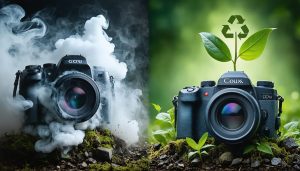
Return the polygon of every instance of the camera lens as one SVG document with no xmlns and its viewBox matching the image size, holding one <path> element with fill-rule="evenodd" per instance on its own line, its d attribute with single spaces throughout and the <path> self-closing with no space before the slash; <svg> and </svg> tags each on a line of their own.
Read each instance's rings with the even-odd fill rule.
<svg viewBox="0 0 300 171">
<path fill-rule="evenodd" d="M 98 109 L 100 102 L 100 93 L 96 84 L 90 77 L 84 74 L 75 72 L 75 73 L 68 74 L 58 79 L 55 85 L 56 90 L 56 94 L 57 104 L 56 110 L 58 114 L 61 118 L 65 120 L 69 120 L 77 122 L 83 122 L 91 118 L 95 114 Z"/>
<path fill-rule="evenodd" d="M 82 107 L 86 102 L 87 98 L 87 94 L 86 93 L 82 88 L 78 87 L 74 87 L 67 90 L 67 91 L 65 95 L 65 99 L 66 103 L 70 108 L 74 109 L 78 109 Z"/>
<path fill-rule="evenodd" d="M 241 105 L 235 102 L 227 102 L 229 103 L 222 104 L 217 111 L 218 120 L 222 126 L 223 126 L 228 129 L 232 130 L 240 128 L 243 125 L 245 117 L 245 113 L 244 110 Z"/>
<path fill-rule="evenodd" d="M 257 131 L 260 124 L 261 117 L 260 110 L 259 106 L 257 101 L 251 94 L 244 90 L 236 88 L 227 88 L 219 91 L 214 94 L 211 98 L 207 105 L 207 108 L 205 116 L 205 120 L 207 128 L 209 133 L 216 138 L 221 141 L 228 144 L 235 144 L 243 142 L 251 139 Z"/>
</svg>

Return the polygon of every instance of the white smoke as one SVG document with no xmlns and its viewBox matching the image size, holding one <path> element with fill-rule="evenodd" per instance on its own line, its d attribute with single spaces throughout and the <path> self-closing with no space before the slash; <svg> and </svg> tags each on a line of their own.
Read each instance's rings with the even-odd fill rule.
<svg viewBox="0 0 300 171">
<path fill-rule="evenodd" d="M 83 32 L 64 39 L 60 39 L 56 41 L 54 50 L 49 50 L 51 45 L 45 45 L 38 44 L 36 40 L 44 36 L 46 32 L 46 24 L 41 20 L 36 18 L 26 22 L 20 22 L 25 15 L 25 11 L 19 6 L 15 5 L 10 5 L 0 9 L 0 57 L 1 61 L 0 66 L 0 94 L 1 98 L 0 103 L 0 135 L 6 132 L 17 131 L 22 127 L 22 123 L 24 119 L 24 111 L 32 106 L 32 103 L 20 97 L 13 99 L 12 95 L 14 78 L 14 74 L 18 69 L 22 69 L 27 65 L 37 64 L 41 65 L 48 62 L 57 63 L 62 56 L 69 55 L 83 55 L 87 60 L 90 66 L 100 66 L 110 73 L 115 79 L 115 100 L 112 102 L 113 108 L 110 125 L 101 125 L 101 118 L 99 113 L 95 114 L 90 120 L 84 123 L 77 124 L 64 122 L 64 123 L 59 122 L 52 117 L 49 111 L 45 111 L 46 119 L 46 124 L 42 124 L 38 126 L 26 126 L 25 132 L 39 136 L 40 140 L 36 142 L 35 147 L 37 151 L 48 153 L 56 149 L 66 150 L 83 142 L 84 134 L 84 130 L 99 127 L 107 127 L 116 135 L 126 141 L 129 145 L 138 142 L 139 138 L 139 127 L 142 126 L 135 118 L 144 118 L 146 114 L 146 110 L 141 101 L 142 91 L 128 87 L 123 80 L 126 76 L 127 70 L 127 65 L 119 61 L 114 54 L 114 45 L 109 37 L 104 30 L 108 28 L 108 23 L 102 14 L 86 21 Z M 36 90 L 42 102 L 49 95 L 44 86 Z"/>
</svg>

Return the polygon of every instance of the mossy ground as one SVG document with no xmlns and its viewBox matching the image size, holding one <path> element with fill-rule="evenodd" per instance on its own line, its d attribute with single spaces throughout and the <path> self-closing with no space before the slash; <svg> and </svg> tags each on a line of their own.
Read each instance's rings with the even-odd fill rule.
<svg viewBox="0 0 300 171">
<path fill-rule="evenodd" d="M 96 130 L 90 130 L 86 132 L 84 142 L 77 147 L 75 147 L 66 155 L 62 155 L 62 153 L 57 150 L 49 154 L 46 154 L 35 152 L 34 145 L 37 139 L 35 137 L 25 134 L 18 134 L 6 135 L 0 138 L 0 170 L 73 170 L 147 170 L 149 163 L 149 161 L 147 157 L 146 146 L 127 147 L 124 141 L 112 135 L 109 130 L 101 129 Z M 101 161 L 97 159 L 94 159 L 93 150 L 99 147 L 103 147 L 113 149 L 113 156 L 111 161 Z"/>
</svg>

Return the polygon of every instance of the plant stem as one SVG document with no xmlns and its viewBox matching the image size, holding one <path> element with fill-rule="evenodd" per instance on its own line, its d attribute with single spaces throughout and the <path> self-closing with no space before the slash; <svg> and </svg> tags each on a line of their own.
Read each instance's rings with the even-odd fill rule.
<svg viewBox="0 0 300 171">
<path fill-rule="evenodd" d="M 234 37 L 235 35 L 235 56 L 233 64 L 234 66 L 234 71 L 236 71 L 237 55 L 237 33 L 236 31 Z"/>
</svg>

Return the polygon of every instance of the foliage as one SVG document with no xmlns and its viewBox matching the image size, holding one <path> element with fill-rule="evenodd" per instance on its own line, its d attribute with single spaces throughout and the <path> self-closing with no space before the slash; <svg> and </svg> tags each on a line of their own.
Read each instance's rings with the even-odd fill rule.
<svg viewBox="0 0 300 171">
<path fill-rule="evenodd" d="M 281 129 L 281 134 L 279 138 L 279 141 L 281 141 L 289 137 L 295 138 L 296 141 L 299 145 L 300 143 L 300 137 L 299 122 L 297 121 L 291 121 L 293 122 L 286 123 Z"/>
<path fill-rule="evenodd" d="M 176 139 L 175 124 L 175 113 L 174 108 L 169 109 L 165 114 L 165 112 L 161 112 L 161 108 L 159 105 L 155 104 L 153 104 L 154 108 L 157 112 L 159 112 L 155 117 L 157 121 L 156 124 L 157 128 L 156 130 L 152 132 L 152 134 L 155 140 L 163 145 L 165 145 L 169 142 Z"/>
<path fill-rule="evenodd" d="M 239 52 L 238 56 L 237 53 L 237 47 L 235 47 L 235 57 L 233 60 L 230 51 L 228 47 L 221 39 L 214 35 L 210 33 L 205 32 L 201 32 L 200 35 L 204 44 L 206 50 L 211 57 L 218 61 L 223 62 L 233 61 L 234 70 L 236 70 L 236 63 L 238 58 L 240 58 L 247 61 L 256 59 L 257 58 L 261 55 L 266 45 L 267 40 L 270 34 L 274 28 L 267 28 L 259 31 L 250 36 L 241 46 Z M 237 41 L 237 39 L 234 40 Z"/>
<path fill-rule="evenodd" d="M 265 140 L 260 140 L 262 141 L 255 141 L 252 143 L 247 145 L 244 149 L 243 155 L 244 154 L 248 154 L 257 150 L 259 152 L 266 154 L 272 155 L 272 156 L 274 155 L 270 144 L 269 142 Z"/>
<path fill-rule="evenodd" d="M 208 137 L 208 133 L 207 132 L 203 134 L 199 140 L 197 144 L 192 138 L 188 138 L 187 136 L 186 141 L 189 146 L 190 147 L 194 150 L 196 151 L 189 152 L 188 157 L 190 159 L 196 156 L 197 155 L 201 158 L 202 154 L 206 154 L 206 155 L 208 154 L 207 151 L 204 150 L 210 147 L 212 147 L 215 145 L 209 144 L 204 145 Z"/>
</svg>

